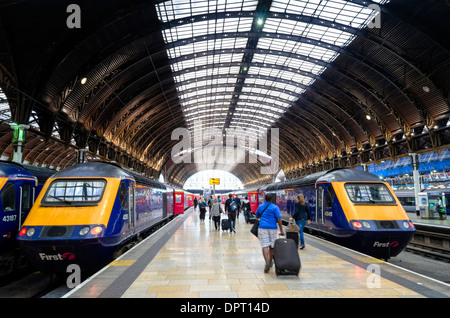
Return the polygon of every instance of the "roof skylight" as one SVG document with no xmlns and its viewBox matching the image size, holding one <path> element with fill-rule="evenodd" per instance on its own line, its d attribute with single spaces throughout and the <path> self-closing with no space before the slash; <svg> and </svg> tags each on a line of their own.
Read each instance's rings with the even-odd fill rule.
<svg viewBox="0 0 450 318">
<path fill-rule="evenodd" d="M 352 30 L 365 28 L 378 12 L 361 4 L 344 0 L 274 0 L 262 19 L 261 12 L 255 13 L 259 1 L 249 0 L 170 0 L 156 4 L 157 13 L 162 24 L 163 34 L 181 104 L 188 126 L 192 128 L 195 121 L 200 119 L 204 128 L 211 127 L 223 131 L 229 128 L 239 127 L 248 129 L 249 134 L 255 134 L 257 127 L 269 128 L 326 69 L 327 65 L 335 60 L 342 48 L 349 45 L 355 37 Z M 390 0 L 376 0 L 369 3 L 385 4 Z"/>
</svg>

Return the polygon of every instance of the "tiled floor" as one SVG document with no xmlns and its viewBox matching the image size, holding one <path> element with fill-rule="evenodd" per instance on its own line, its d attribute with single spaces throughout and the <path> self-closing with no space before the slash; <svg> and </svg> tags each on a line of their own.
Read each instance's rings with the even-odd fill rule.
<svg viewBox="0 0 450 318">
<path fill-rule="evenodd" d="M 268 274 L 263 273 L 264 263 L 259 242 L 249 231 L 251 226 L 244 223 L 243 216 L 237 221 L 236 234 L 214 230 L 214 224 L 208 220 L 200 222 L 198 214 L 192 213 L 126 291 L 121 297 L 192 298 L 261 298 L 274 297 L 278 298 L 305 297 L 424 297 L 414 291 L 367 271 L 364 266 L 382 262 L 376 259 L 361 256 L 359 260 L 363 266 L 358 266 L 336 256 L 327 253 L 315 245 L 316 238 L 307 235 L 307 247 L 300 252 L 302 267 L 299 277 L 294 276 L 276 277 L 273 267 Z M 119 261 L 110 265 L 127 266 L 133 264 L 132 260 Z M 368 288 L 374 286 L 370 283 L 377 283 L 374 288 Z"/>
</svg>

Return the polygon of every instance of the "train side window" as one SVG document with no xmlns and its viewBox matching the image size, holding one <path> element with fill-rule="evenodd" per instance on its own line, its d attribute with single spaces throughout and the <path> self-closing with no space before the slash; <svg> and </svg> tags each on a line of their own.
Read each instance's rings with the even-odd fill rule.
<svg viewBox="0 0 450 318">
<path fill-rule="evenodd" d="M 31 185 L 28 183 L 24 183 L 22 187 L 23 187 L 22 194 L 22 208 L 26 210 L 28 210 L 30 209 L 32 204 L 31 201 L 32 200 Z"/>
<path fill-rule="evenodd" d="M 333 186 L 330 184 L 327 189 L 326 200 L 326 208 L 332 208 L 335 196 L 335 192 Z"/>
<path fill-rule="evenodd" d="M 121 204 L 121 209 L 126 210 L 124 209 L 128 209 L 128 198 L 126 186 L 124 182 L 121 182 L 119 190 L 119 197 Z"/>
<path fill-rule="evenodd" d="M 16 199 L 15 194 L 15 186 L 13 183 L 9 182 L 4 187 L 2 192 L 1 197 L 2 202 L 4 211 L 14 211 L 15 209 L 15 203 Z"/>
</svg>

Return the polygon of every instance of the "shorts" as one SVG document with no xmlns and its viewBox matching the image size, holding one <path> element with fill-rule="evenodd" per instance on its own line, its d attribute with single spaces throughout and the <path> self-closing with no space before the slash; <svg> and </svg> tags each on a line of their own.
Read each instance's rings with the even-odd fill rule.
<svg viewBox="0 0 450 318">
<path fill-rule="evenodd" d="M 260 243 L 262 247 L 266 247 L 271 246 L 272 248 L 274 247 L 274 243 L 277 238 L 277 229 L 265 229 L 259 228 L 258 231 L 258 236 Z"/>
</svg>

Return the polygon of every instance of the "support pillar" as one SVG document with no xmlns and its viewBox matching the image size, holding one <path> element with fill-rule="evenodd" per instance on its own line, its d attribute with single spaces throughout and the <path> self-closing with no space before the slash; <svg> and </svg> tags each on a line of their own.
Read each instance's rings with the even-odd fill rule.
<svg viewBox="0 0 450 318">
<path fill-rule="evenodd" d="M 419 161 L 418 154 L 416 153 L 409 153 L 412 159 L 413 176 L 414 182 L 415 201 L 416 207 L 416 215 L 418 216 L 420 215 L 419 206 L 419 193 L 421 189 L 420 190 L 419 170 Z"/>
</svg>

